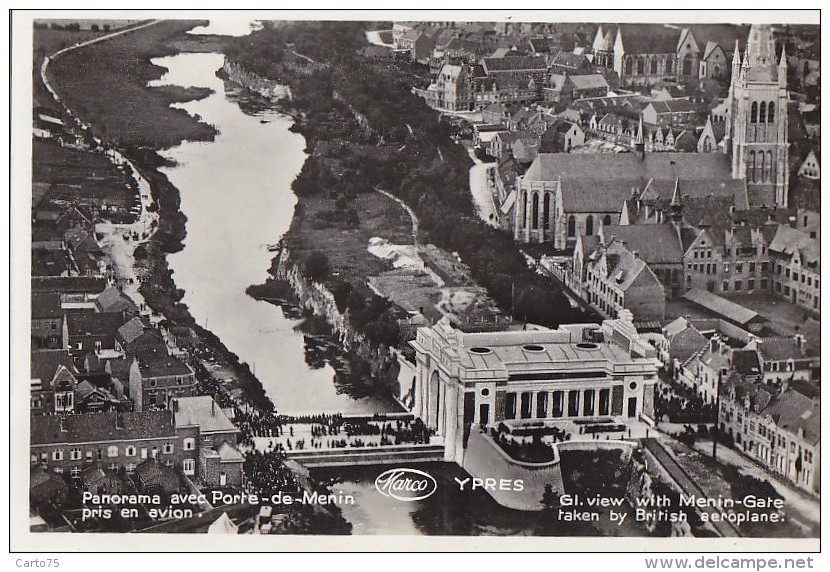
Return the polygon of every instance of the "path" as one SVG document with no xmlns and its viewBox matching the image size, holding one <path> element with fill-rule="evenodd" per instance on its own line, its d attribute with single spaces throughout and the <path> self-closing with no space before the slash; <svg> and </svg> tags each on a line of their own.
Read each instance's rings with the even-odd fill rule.
<svg viewBox="0 0 830 572">
<path fill-rule="evenodd" d="M 728 447 L 722 445 L 718 447 L 717 456 L 720 462 L 736 466 L 742 474 L 749 475 L 759 479 L 768 481 L 783 498 L 787 507 L 793 510 L 788 512 L 788 518 L 800 522 L 800 518 L 796 518 L 792 515 L 792 511 L 816 527 L 820 524 L 820 503 L 803 492 L 784 482 L 758 465 L 751 459 Z M 711 441 L 696 441 L 694 447 L 697 451 L 711 456 Z"/>
<path fill-rule="evenodd" d="M 706 499 L 710 498 L 660 442 L 653 438 L 644 438 L 641 443 L 654 457 L 677 485 L 681 488 L 684 495 Z M 721 537 L 740 537 L 741 534 L 737 527 L 728 521 L 713 521 L 709 519 L 708 525 L 713 527 Z M 716 508 L 710 507 L 696 509 L 711 515 L 721 512 Z"/>
<path fill-rule="evenodd" d="M 488 225 L 499 229 L 498 219 L 498 215 L 490 183 L 495 164 L 485 163 L 476 156 L 471 147 L 467 149 L 468 154 L 475 164 L 470 168 L 469 183 L 470 190 L 479 218 Z"/>
<path fill-rule="evenodd" d="M 134 252 L 138 245 L 147 241 L 154 235 L 158 222 L 158 213 L 148 210 L 152 202 L 150 184 L 130 161 L 117 150 L 98 147 L 90 151 L 103 153 L 112 164 L 126 167 L 136 183 L 140 197 L 141 211 L 135 222 L 128 224 L 118 224 L 107 222 L 100 222 L 95 225 L 94 232 L 102 237 L 96 241 L 110 259 L 117 281 L 123 286 L 123 290 L 139 308 L 145 308 L 145 302 L 138 290 L 140 283 L 136 274 Z M 77 49 L 158 24 L 160 20 L 154 20 L 149 22 L 102 36 L 62 49 L 50 56 L 45 57 L 41 66 L 41 78 L 44 85 L 53 98 L 75 122 L 78 128 L 84 131 L 90 130 L 90 126 L 77 117 L 60 98 L 48 79 L 48 67 L 57 57 Z M 100 146 L 100 140 L 94 139 Z M 137 240 L 132 239 L 137 236 Z"/>
<path fill-rule="evenodd" d="M 397 202 L 407 213 L 411 221 L 411 234 L 414 247 L 419 247 L 418 232 L 419 234 L 419 221 L 416 214 L 414 212 L 407 204 L 397 197 L 386 191 L 376 188 L 375 189 L 376 191 Z"/>
</svg>

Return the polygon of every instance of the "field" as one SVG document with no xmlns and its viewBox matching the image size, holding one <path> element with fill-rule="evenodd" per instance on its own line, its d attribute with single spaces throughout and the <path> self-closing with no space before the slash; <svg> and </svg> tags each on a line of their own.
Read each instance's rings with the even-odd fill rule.
<svg viewBox="0 0 830 572">
<path fill-rule="evenodd" d="M 303 208 L 302 216 L 295 216 L 286 237 L 292 248 L 292 254 L 296 260 L 305 260 L 313 250 L 323 252 L 329 260 L 330 274 L 341 282 L 349 282 L 355 287 L 366 289 L 365 281 L 368 276 L 376 275 L 390 268 L 389 263 L 378 258 L 368 252 L 369 239 L 376 236 L 383 237 L 396 244 L 411 244 L 410 221 L 400 206 L 391 199 L 377 193 L 363 193 L 357 195 L 349 204 L 348 210 L 358 218 L 350 221 L 346 211 L 338 211 L 336 201 L 320 195 L 305 197 L 297 208 Z"/>
<path fill-rule="evenodd" d="M 211 140 L 214 133 L 213 127 L 194 121 L 185 111 L 170 108 L 170 103 L 187 101 L 208 96 L 208 90 L 165 87 L 146 89 L 147 83 L 162 76 L 164 69 L 149 62 L 153 58 L 171 54 L 176 51 L 167 43 L 180 39 L 183 32 L 197 24 L 192 21 L 164 21 L 134 33 L 130 33 L 60 56 L 49 67 L 49 79 L 68 107 L 93 126 L 95 134 L 122 147 L 148 146 L 157 149 L 173 146 L 184 140 Z M 44 46 L 54 45 L 54 39 L 41 41 Z M 40 32 L 52 34 L 52 30 Z"/>
</svg>

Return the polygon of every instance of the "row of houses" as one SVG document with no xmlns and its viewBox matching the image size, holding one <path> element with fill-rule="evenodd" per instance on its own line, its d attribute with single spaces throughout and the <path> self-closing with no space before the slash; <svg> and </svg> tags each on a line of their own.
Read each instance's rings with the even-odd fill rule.
<svg viewBox="0 0 830 572">
<path fill-rule="evenodd" d="M 774 474 L 809 492 L 820 493 L 820 387 L 818 383 L 819 355 L 815 348 L 810 348 L 804 335 L 768 337 L 749 336 L 741 341 L 740 336 L 722 339 L 719 326 L 708 321 L 679 318 L 664 326 L 656 344 L 659 358 L 673 379 L 697 393 L 704 402 L 718 407 L 718 423 L 721 432 L 731 440 L 735 448 Z"/>
</svg>

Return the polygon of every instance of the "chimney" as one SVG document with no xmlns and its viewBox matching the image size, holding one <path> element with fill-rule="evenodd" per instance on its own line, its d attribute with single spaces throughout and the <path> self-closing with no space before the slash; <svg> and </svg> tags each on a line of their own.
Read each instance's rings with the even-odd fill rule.
<svg viewBox="0 0 830 572">
<path fill-rule="evenodd" d="M 214 416 L 216 415 L 216 402 L 211 397 L 211 415 Z"/>
<path fill-rule="evenodd" d="M 710 340 L 710 351 L 714 352 L 717 351 L 720 341 L 720 336 L 716 334 L 715 333 Z"/>
<path fill-rule="evenodd" d="M 795 342 L 799 348 L 802 352 L 805 351 L 806 347 L 806 339 L 804 335 L 800 334 L 796 334 L 794 337 Z"/>
<path fill-rule="evenodd" d="M 179 400 L 174 398 L 174 399 L 171 400 L 172 404 L 172 410 L 174 413 L 178 412 L 179 405 L 178 401 Z"/>
</svg>

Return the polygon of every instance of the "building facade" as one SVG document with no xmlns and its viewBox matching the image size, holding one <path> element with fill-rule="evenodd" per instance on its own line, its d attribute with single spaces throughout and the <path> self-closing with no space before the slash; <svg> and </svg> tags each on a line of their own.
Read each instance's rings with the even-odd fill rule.
<svg viewBox="0 0 830 572">
<path fill-rule="evenodd" d="M 639 338 L 628 312 L 620 320 L 608 320 L 601 324 L 572 324 L 548 331 L 520 331 L 488 333 L 464 333 L 454 329 L 445 320 L 430 328 L 420 328 L 412 345 L 416 352 L 416 375 L 413 384 L 413 413 L 418 416 L 446 442 L 445 460 L 462 462 L 466 439 L 472 425 L 497 426 L 502 422 L 521 424 L 543 421 L 590 419 L 605 415 L 653 421 L 654 394 L 658 363 L 654 348 Z"/>
</svg>

